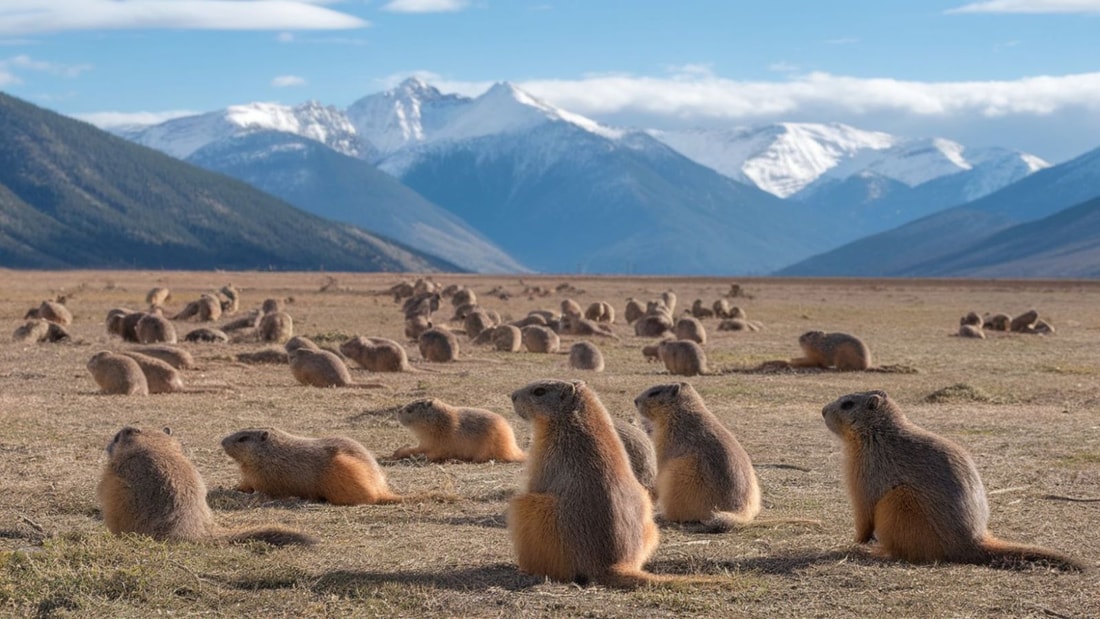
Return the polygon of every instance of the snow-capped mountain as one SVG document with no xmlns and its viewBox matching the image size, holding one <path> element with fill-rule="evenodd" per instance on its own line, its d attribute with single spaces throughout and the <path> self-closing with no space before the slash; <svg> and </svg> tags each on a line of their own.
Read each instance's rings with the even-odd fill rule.
<svg viewBox="0 0 1100 619">
<path fill-rule="evenodd" d="M 253 103 L 231 106 L 225 109 L 199 115 L 177 118 L 153 126 L 120 128 L 115 131 L 128 139 L 161 151 L 183 160 L 205 146 L 222 139 L 258 131 L 276 131 L 293 134 L 319 142 L 345 155 L 366 158 L 374 156 L 368 143 L 364 143 L 344 112 L 334 107 L 312 101 L 296 106 L 289 106 L 273 103 Z"/>
<path fill-rule="evenodd" d="M 842 124 L 781 123 L 754 128 L 721 130 L 649 131 L 652 135 L 688 157 L 733 179 L 751 183 L 768 192 L 786 198 L 811 189 L 814 184 L 847 179 L 863 173 L 871 173 L 915 187 L 938 178 L 968 171 L 978 171 L 962 199 L 966 201 L 985 195 L 1049 165 L 1034 155 L 1001 149 L 973 149 L 943 138 L 903 138 L 880 132 L 865 131 Z"/>
<path fill-rule="evenodd" d="M 347 110 L 347 118 L 363 140 L 373 145 L 379 158 L 387 157 L 403 149 L 433 140 L 439 131 L 446 127 L 453 115 L 470 103 L 468 98 L 453 94 L 446 94 L 416 78 L 409 78 L 391 90 L 367 96 L 353 103 Z"/>
</svg>

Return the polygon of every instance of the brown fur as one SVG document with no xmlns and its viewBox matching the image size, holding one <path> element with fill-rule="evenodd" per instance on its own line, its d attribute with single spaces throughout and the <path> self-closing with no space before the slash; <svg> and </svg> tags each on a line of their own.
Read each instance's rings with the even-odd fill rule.
<svg viewBox="0 0 1100 619">
<path fill-rule="evenodd" d="M 162 306 L 171 299 L 171 291 L 166 287 L 162 287 L 158 286 L 151 289 L 147 294 L 145 298 L 146 304 L 150 306 Z"/>
<path fill-rule="evenodd" d="M 13 341 L 20 342 L 40 342 L 46 339 L 49 331 L 50 322 L 39 318 L 34 318 L 27 321 L 13 332 L 12 337 Z"/>
<path fill-rule="evenodd" d="M 403 304 L 402 309 L 405 319 L 409 319 L 415 316 L 421 316 L 430 317 L 432 313 L 438 310 L 441 299 L 440 295 L 432 292 L 420 292 L 406 300 Z"/>
<path fill-rule="evenodd" d="M 981 328 L 984 322 L 981 316 L 978 315 L 977 312 L 971 311 L 967 313 L 967 314 L 960 318 L 960 326 L 965 326 L 967 325 L 974 326 Z"/>
<path fill-rule="evenodd" d="M 171 346 L 144 346 L 144 347 L 132 349 L 136 352 L 165 361 L 177 369 L 182 370 L 192 370 L 197 368 L 195 360 L 191 353 L 183 349 Z"/>
<path fill-rule="evenodd" d="M 375 459 L 360 443 L 345 437 L 311 438 L 293 435 L 275 428 L 242 429 L 221 440 L 222 449 L 239 464 L 241 476 L 237 489 L 243 492 L 260 492 L 275 498 L 296 497 L 311 501 L 323 501 L 336 505 L 380 504 L 399 503 L 404 499 L 391 491 L 384 474 Z"/>
<path fill-rule="evenodd" d="M 346 365 L 340 357 L 328 350 L 312 350 L 302 347 L 288 353 L 289 367 L 294 378 L 301 384 L 318 388 L 341 387 L 372 388 L 385 388 L 385 385 L 378 383 L 357 383 L 353 381 Z"/>
<path fill-rule="evenodd" d="M 747 320 L 739 318 L 735 318 L 731 319 L 726 319 L 719 323 L 718 330 L 721 331 L 758 331 L 761 329 L 757 324 Z"/>
<path fill-rule="evenodd" d="M 134 351 L 123 351 L 121 354 L 131 358 L 137 362 L 146 379 L 149 394 L 168 393 L 175 393 L 183 391 L 184 387 L 181 375 L 177 369 L 163 360 Z"/>
<path fill-rule="evenodd" d="M 915 563 L 940 562 L 986 564 L 1028 561 L 1045 561 L 1065 569 L 1081 569 L 1080 564 L 1061 554 L 1044 549 L 1005 542 L 992 537 L 987 528 L 989 513 L 985 490 L 974 462 L 966 451 L 955 443 L 914 425 L 884 391 L 870 391 L 846 395 L 825 406 L 822 411 L 826 426 L 841 439 L 845 455 L 844 470 L 855 518 L 856 541 L 864 544 L 877 539 L 875 552 L 882 556 Z"/>
<path fill-rule="evenodd" d="M 697 319 L 710 318 L 714 317 L 715 313 L 712 309 L 705 307 L 701 299 L 695 299 L 695 300 L 690 311 L 692 316 Z"/>
<path fill-rule="evenodd" d="M 520 352 L 523 347 L 522 332 L 518 327 L 511 325 L 498 325 L 491 330 L 490 336 L 492 344 L 496 350 L 504 352 Z"/>
<path fill-rule="evenodd" d="M 347 340 L 340 345 L 340 351 L 363 368 L 373 372 L 410 372 L 417 371 L 409 364 L 406 351 L 398 342 L 385 338 L 368 338 L 360 336 L 356 336 Z"/>
<path fill-rule="evenodd" d="M 610 586 L 634 588 L 660 579 L 642 569 L 658 545 L 659 537 L 649 496 L 632 472 L 626 451 L 603 404 L 585 383 L 544 380 L 531 383 L 511 394 L 516 414 L 531 423 L 533 435 L 526 468 L 527 480 L 524 492 L 511 500 L 506 518 L 520 570 L 560 581 L 586 582 L 590 580 Z"/>
<path fill-rule="evenodd" d="M 136 330 L 138 322 L 148 314 L 145 312 L 133 312 L 125 315 L 121 318 L 120 335 L 124 341 L 137 343 L 139 342 Z"/>
<path fill-rule="evenodd" d="M 723 298 L 721 298 L 713 302 L 712 307 L 715 317 L 725 319 L 734 318 L 733 312 L 733 308 L 728 300 Z"/>
<path fill-rule="evenodd" d="M 101 393 L 112 395 L 149 395 L 149 387 L 146 377 L 137 361 L 127 356 L 104 351 L 92 356 L 87 363 L 87 368 L 101 389 Z"/>
<path fill-rule="evenodd" d="M 285 306 L 281 300 L 273 298 L 268 298 L 263 301 L 261 305 L 261 314 L 268 314 L 283 311 Z"/>
<path fill-rule="evenodd" d="M 522 340 L 523 344 L 527 351 L 534 353 L 554 353 L 558 351 L 560 347 L 560 339 L 558 335 L 548 327 L 534 325 L 521 328 Z"/>
<path fill-rule="evenodd" d="M 586 308 L 584 317 L 589 320 L 602 323 L 614 323 L 615 317 L 615 310 L 611 304 L 604 302 L 593 302 Z"/>
<path fill-rule="evenodd" d="M 249 364 L 268 364 L 285 365 L 289 363 L 289 356 L 284 349 L 276 348 L 268 348 L 257 351 L 237 353 L 236 358 L 239 362 Z"/>
<path fill-rule="evenodd" d="M 612 327 L 608 324 L 598 323 L 578 316 L 568 315 L 563 315 L 561 319 L 561 333 L 568 335 L 586 337 L 591 336 L 606 337 L 618 340 L 620 338 L 612 331 Z"/>
<path fill-rule="evenodd" d="M 425 360 L 431 362 L 448 362 L 457 361 L 459 354 L 459 343 L 454 334 L 445 328 L 434 327 L 423 332 L 418 339 L 418 347 L 421 357 Z"/>
<path fill-rule="evenodd" d="M 486 462 L 490 461 L 513 462 L 524 461 L 525 455 L 517 444 L 512 427 L 505 418 L 487 409 L 452 406 L 438 399 L 430 398 L 412 402 L 402 407 L 396 415 L 399 423 L 412 432 L 419 442 L 416 446 L 406 446 L 395 451 L 393 458 L 404 458 L 423 454 L 429 461 L 461 460 L 471 462 Z"/>
<path fill-rule="evenodd" d="M 1006 314 L 1000 313 L 989 315 L 983 318 L 984 322 L 983 327 L 990 330 L 1003 331 L 1009 331 L 1012 320 L 1012 317 Z"/>
<path fill-rule="evenodd" d="M 624 318 L 629 323 L 633 323 L 645 314 L 644 306 L 640 302 L 633 298 L 627 299 L 624 314 Z"/>
<path fill-rule="evenodd" d="M 664 340 L 658 344 L 658 356 L 670 373 L 675 375 L 692 376 L 710 373 L 705 353 L 702 347 L 694 341 L 688 340 Z"/>
<path fill-rule="evenodd" d="M 73 321 L 73 317 L 70 311 L 62 303 L 47 300 L 42 302 L 38 308 L 37 317 L 55 323 L 65 326 L 71 325 Z"/>
<path fill-rule="evenodd" d="M 633 323 L 635 332 L 635 335 L 642 337 L 664 337 L 674 326 L 671 317 L 664 313 L 651 313 L 641 317 Z"/>
<path fill-rule="evenodd" d="M 476 338 L 481 332 L 494 326 L 494 322 L 486 311 L 480 309 L 476 309 L 466 315 L 464 321 L 464 325 L 467 336 L 471 339 Z"/>
<path fill-rule="evenodd" d="M 310 339 L 304 336 L 295 336 L 284 342 L 284 349 L 288 354 L 288 355 L 296 350 L 304 348 L 313 351 L 320 351 L 322 348 Z"/>
<path fill-rule="evenodd" d="M 647 362 L 660 361 L 659 350 L 659 343 L 645 346 L 641 349 L 643 356 Z"/>
<path fill-rule="evenodd" d="M 254 310 L 221 326 L 221 330 L 226 333 L 239 330 L 254 329 L 258 327 L 263 314 L 259 311 Z"/>
<path fill-rule="evenodd" d="M 541 326 L 545 326 L 548 324 L 546 318 L 540 314 L 529 314 L 529 315 L 521 319 L 510 322 L 509 324 L 521 329 L 527 326 L 536 325 Z"/>
<path fill-rule="evenodd" d="M 574 369 L 601 372 L 605 369 L 605 363 L 602 353 L 596 345 L 590 342 L 584 341 L 575 342 L 570 348 L 569 355 L 569 366 Z"/>
<path fill-rule="evenodd" d="M 276 343 L 284 343 L 294 335 L 294 326 L 292 317 L 285 312 L 277 310 L 272 312 L 266 312 L 261 319 L 258 328 L 258 333 L 261 341 Z"/>
<path fill-rule="evenodd" d="M 985 339 L 986 337 L 981 327 L 971 324 L 962 324 L 956 334 L 960 337 L 968 338 Z"/>
<path fill-rule="evenodd" d="M 232 314 L 237 312 L 239 308 L 240 298 L 239 290 L 230 283 L 222 287 L 219 291 L 226 299 L 220 302 L 222 313 Z"/>
<path fill-rule="evenodd" d="M 221 330 L 213 328 L 201 327 L 190 331 L 184 336 L 184 340 L 188 342 L 225 343 L 229 342 L 229 336 Z"/>
<path fill-rule="evenodd" d="M 453 293 L 451 300 L 452 306 L 457 308 L 462 305 L 476 305 L 478 301 L 477 296 L 472 289 L 463 287 Z"/>
<path fill-rule="evenodd" d="M 806 367 L 835 368 L 842 371 L 855 371 L 868 369 L 872 366 L 871 354 L 867 346 L 857 337 L 844 333 L 825 333 L 821 331 L 809 331 L 800 336 L 799 340 L 804 356 L 790 360 L 791 367 Z"/>
<path fill-rule="evenodd" d="M 676 323 L 673 332 L 676 338 L 682 340 L 691 340 L 701 345 L 705 345 L 707 341 L 706 329 L 700 321 L 694 317 L 686 316 L 679 319 Z"/>
<path fill-rule="evenodd" d="M 105 525 L 112 534 L 137 533 L 160 540 L 245 542 L 262 541 L 276 545 L 315 543 L 316 539 L 295 531 L 271 526 L 252 529 L 236 530 L 223 529 L 216 524 L 206 500 L 207 489 L 199 472 L 185 455 L 179 442 L 170 435 L 170 430 L 146 432 L 132 427 L 123 427 L 107 446 L 108 459 L 97 488 L 98 498 Z"/>
<path fill-rule="evenodd" d="M 567 298 L 561 301 L 560 308 L 561 306 L 561 312 L 563 316 L 570 316 L 579 318 L 582 317 L 582 308 L 576 301 Z"/>
<path fill-rule="evenodd" d="M 148 313 L 141 318 L 136 324 L 135 331 L 138 342 L 144 344 L 164 343 L 173 344 L 177 343 L 177 333 L 172 323 L 162 316 L 156 313 Z"/>
<path fill-rule="evenodd" d="M 1032 309 L 1017 316 L 1011 320 L 1009 327 L 1009 331 L 1024 333 L 1028 331 L 1035 323 L 1039 317 L 1037 310 Z"/>
<path fill-rule="evenodd" d="M 673 291 L 666 291 L 661 294 L 661 300 L 666 308 L 667 308 L 670 315 L 674 316 L 677 302 L 677 297 Z"/>
<path fill-rule="evenodd" d="M 650 387 L 633 401 L 640 415 L 651 424 L 651 434 L 657 461 L 657 498 L 662 516 L 671 522 L 701 522 L 708 532 L 720 532 L 750 523 L 761 510 L 761 497 L 757 477 L 750 458 L 736 438 L 707 408 L 703 400 L 690 384 L 682 382 Z"/>
<path fill-rule="evenodd" d="M 628 456 L 633 473 L 639 482 L 649 493 L 652 499 L 656 497 L 657 462 L 653 444 L 645 431 L 629 421 L 619 418 L 614 418 L 613 422 L 615 430 L 623 444 Z"/>
</svg>

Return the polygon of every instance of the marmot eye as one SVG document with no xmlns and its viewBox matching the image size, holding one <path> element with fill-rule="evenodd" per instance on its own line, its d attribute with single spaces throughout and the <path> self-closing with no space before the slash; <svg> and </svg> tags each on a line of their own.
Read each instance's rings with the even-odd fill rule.
<svg viewBox="0 0 1100 619">
<path fill-rule="evenodd" d="M 238 438 L 236 441 L 240 443 L 247 442 L 249 438 L 247 435 Z"/>
<path fill-rule="evenodd" d="M 540 397 L 546 394 L 546 389 L 542 387 L 538 387 L 531 392 L 535 396 Z"/>
<path fill-rule="evenodd" d="M 840 408 L 843 410 L 850 410 L 855 407 L 854 406 L 854 402 L 851 400 L 846 400 L 841 404 Z"/>
</svg>

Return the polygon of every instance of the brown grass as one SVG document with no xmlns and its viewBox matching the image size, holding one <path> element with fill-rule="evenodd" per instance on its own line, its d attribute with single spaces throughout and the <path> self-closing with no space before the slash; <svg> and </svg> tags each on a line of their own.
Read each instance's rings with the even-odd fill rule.
<svg viewBox="0 0 1100 619">
<path fill-rule="evenodd" d="M 237 363 L 232 354 L 265 347 L 261 343 L 186 344 L 203 369 L 183 373 L 188 386 L 228 387 L 200 393 L 132 397 L 99 395 L 83 363 L 95 352 L 124 346 L 104 332 L 103 317 L 115 305 L 139 309 L 149 287 L 166 284 L 174 294 L 171 309 L 231 281 L 242 290 L 242 312 L 270 297 L 286 299 L 297 331 L 331 344 L 353 334 L 405 340 L 398 305 L 381 292 L 400 278 L 392 275 L 337 274 L 334 287 L 326 274 L 123 272 L 0 273 L 0 315 L 10 335 L 28 308 L 63 292 L 75 317 L 72 344 L 0 344 L 0 615 L 145 617 L 150 615 L 566 617 L 761 616 L 1100 617 L 1100 503 L 1057 499 L 1100 497 L 1100 285 L 1093 283 L 738 279 L 750 297 L 732 300 L 765 325 L 761 332 L 720 332 L 709 319 L 708 356 L 716 369 L 735 370 L 797 355 L 797 336 L 810 328 L 859 334 L 888 373 L 736 372 L 690 379 L 713 410 L 737 435 L 758 466 L 765 505 L 761 518 L 816 518 L 822 529 L 780 525 L 712 536 L 667 527 L 649 569 L 661 573 L 700 573 L 724 577 L 727 584 L 624 592 L 543 582 L 515 570 L 502 513 L 522 479 L 522 465 L 392 462 L 383 464 L 396 492 L 454 492 L 463 500 L 384 506 L 336 507 L 237 494 L 235 466 L 219 449 L 219 438 L 245 426 L 273 425 L 301 435 L 350 435 L 381 457 L 414 440 L 393 418 L 397 406 L 429 394 L 457 405 L 489 407 L 513 420 L 522 445 L 530 433 L 512 412 L 507 393 L 537 377 L 582 378 L 594 386 L 613 415 L 633 415 L 632 399 L 649 385 L 675 380 L 639 352 L 645 343 L 618 319 L 623 342 L 600 341 L 608 371 L 598 374 L 569 370 L 564 356 L 503 353 L 463 344 L 464 361 L 430 365 L 439 372 L 374 375 L 353 368 L 357 382 L 384 381 L 393 391 L 320 390 L 297 385 L 286 367 Z M 820 407 L 846 392 L 883 388 L 904 406 L 913 422 L 965 445 L 974 456 L 990 494 L 991 530 L 1002 538 L 1060 549 L 1095 567 L 1084 574 L 947 565 L 917 566 L 874 560 L 853 544 L 851 515 L 840 477 L 840 449 L 819 418 Z M 170 424 L 206 479 L 218 523 L 235 527 L 276 521 L 315 534 L 322 543 L 309 549 L 159 543 L 139 537 L 112 537 L 102 526 L 94 491 L 110 436 L 127 423 L 153 428 Z M 731 279 L 523 277 L 525 285 L 576 286 L 546 298 L 526 299 L 517 277 L 437 276 L 436 280 L 469 284 L 488 307 L 515 319 L 536 308 L 554 309 L 566 295 L 582 304 L 606 299 L 621 312 L 626 297 L 652 298 L 671 288 L 685 305 L 698 296 L 708 304 L 730 289 Z M 1054 337 L 993 333 L 985 341 L 950 337 L 966 310 L 1018 312 L 1035 306 L 1059 331 Z M 516 295 L 505 302 L 485 293 L 497 285 Z M 408 346 L 411 361 L 422 368 L 415 346 Z"/>
</svg>

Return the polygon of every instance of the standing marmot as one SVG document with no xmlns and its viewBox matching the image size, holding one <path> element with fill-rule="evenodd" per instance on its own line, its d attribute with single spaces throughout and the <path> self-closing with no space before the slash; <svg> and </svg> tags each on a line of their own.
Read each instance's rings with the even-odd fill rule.
<svg viewBox="0 0 1100 619">
<path fill-rule="evenodd" d="M 826 426 L 842 440 L 845 457 L 845 476 L 855 518 L 857 543 L 867 543 L 873 538 L 877 541 L 876 554 L 911 562 L 947 562 L 985 564 L 1007 561 L 1048 561 L 1070 569 L 1082 569 L 1079 564 L 1065 556 L 1042 548 L 1015 544 L 996 539 L 987 530 L 989 511 L 984 488 L 976 467 L 967 452 L 955 443 L 914 425 L 884 391 L 871 391 L 846 395 L 825 406 L 822 411 Z"/>
<path fill-rule="evenodd" d="M 177 334 L 173 324 L 157 312 L 153 312 L 143 315 L 134 328 L 139 343 L 144 344 L 164 343 L 173 344 L 177 343 Z"/>
<path fill-rule="evenodd" d="M 652 425 L 650 433 L 657 459 L 657 498 L 662 517 L 674 522 L 702 522 L 708 532 L 721 532 L 752 521 L 762 508 L 758 481 L 750 457 L 734 436 L 707 408 L 702 398 L 688 382 L 652 386 L 633 400 L 638 412 Z"/>
<path fill-rule="evenodd" d="M 124 355 L 115 354 L 107 351 L 103 351 L 91 356 L 86 366 L 101 389 L 101 393 L 115 395 L 149 395 L 149 389 L 146 377 L 137 361 Z"/>
<path fill-rule="evenodd" d="M 537 325 L 529 325 L 521 329 L 522 342 L 527 351 L 534 353 L 556 353 L 560 347 L 560 339 L 557 333 L 548 327 Z"/>
<path fill-rule="evenodd" d="M 602 353 L 596 345 L 587 341 L 579 341 L 572 345 L 569 352 L 569 366 L 574 369 L 602 372 L 605 368 L 605 363 Z"/>
<path fill-rule="evenodd" d="M 230 542 L 261 541 L 277 545 L 314 543 L 314 538 L 276 526 L 233 531 L 220 528 L 214 522 L 212 513 L 206 501 L 207 489 L 198 471 L 184 454 L 179 441 L 172 437 L 170 430 L 147 432 L 128 426 L 119 431 L 107 446 L 108 460 L 97 488 L 98 498 L 105 525 L 112 534 L 138 533 L 160 540 L 201 541 L 223 539 Z"/>
<path fill-rule="evenodd" d="M 65 326 L 72 325 L 73 317 L 70 311 L 61 303 L 47 300 L 42 302 L 38 309 L 36 317 Z"/>
<path fill-rule="evenodd" d="M 619 418 L 613 418 L 614 427 L 627 453 L 633 473 L 639 482 L 649 493 L 652 498 L 656 496 L 657 462 L 653 444 L 651 440 L 645 431 L 629 421 Z"/>
<path fill-rule="evenodd" d="M 293 336 L 294 332 L 293 318 L 285 312 L 276 310 L 278 311 L 268 312 L 264 314 L 260 321 L 258 329 L 260 339 L 265 342 L 284 343 Z"/>
<path fill-rule="evenodd" d="M 640 302 L 633 298 L 628 298 L 625 305 L 624 317 L 628 323 L 632 323 L 642 317 L 645 313 L 644 307 Z"/>
<path fill-rule="evenodd" d="M 842 371 L 866 370 L 871 367 L 871 354 L 867 346 L 857 337 L 844 333 L 827 333 L 820 331 L 808 331 L 799 337 L 799 343 L 803 351 L 804 357 L 792 359 L 789 364 L 793 367 L 806 367 L 835 368 Z"/>
<path fill-rule="evenodd" d="M 657 346 L 658 356 L 670 373 L 676 375 L 692 376 L 710 373 L 705 353 L 702 347 L 694 341 L 688 340 L 663 340 Z"/>
<path fill-rule="evenodd" d="M 673 332 L 676 339 L 683 340 L 691 340 L 701 345 L 705 345 L 707 341 L 706 331 L 701 321 L 694 317 L 688 316 L 684 316 L 677 321 L 674 327 Z"/>
<path fill-rule="evenodd" d="M 491 460 L 506 462 L 517 462 L 525 460 L 525 454 L 518 446 L 511 426 L 505 418 L 487 409 L 451 406 L 440 400 L 430 398 L 414 401 L 404 406 L 396 413 L 399 423 L 411 431 L 419 441 L 419 445 L 402 447 L 393 454 L 393 458 L 402 458 L 423 454 L 429 461 L 462 460 L 472 462 L 487 462 Z"/>
<path fill-rule="evenodd" d="M 296 436 L 275 428 L 242 429 L 221 440 L 222 449 L 239 464 L 241 476 L 237 489 L 243 492 L 261 492 L 273 497 L 298 497 L 312 501 L 324 501 L 336 505 L 343 505 L 400 503 L 403 499 L 391 491 L 382 470 L 374 458 L 360 443 L 345 437 L 313 438 Z"/>
<path fill-rule="evenodd" d="M 615 313 L 613 306 L 605 302 L 592 302 L 586 310 L 584 318 L 598 322 L 614 323 Z"/>
<path fill-rule="evenodd" d="M 526 468 L 528 475 L 525 491 L 511 499 L 506 518 L 520 570 L 560 581 L 586 583 L 589 579 L 609 586 L 634 587 L 659 580 L 641 567 L 658 546 L 659 534 L 653 519 L 650 498 L 633 474 L 623 445 L 614 429 L 610 416 L 596 395 L 585 383 L 544 380 L 528 384 L 511 395 L 516 413 L 531 423 L 533 435 Z"/>
</svg>

